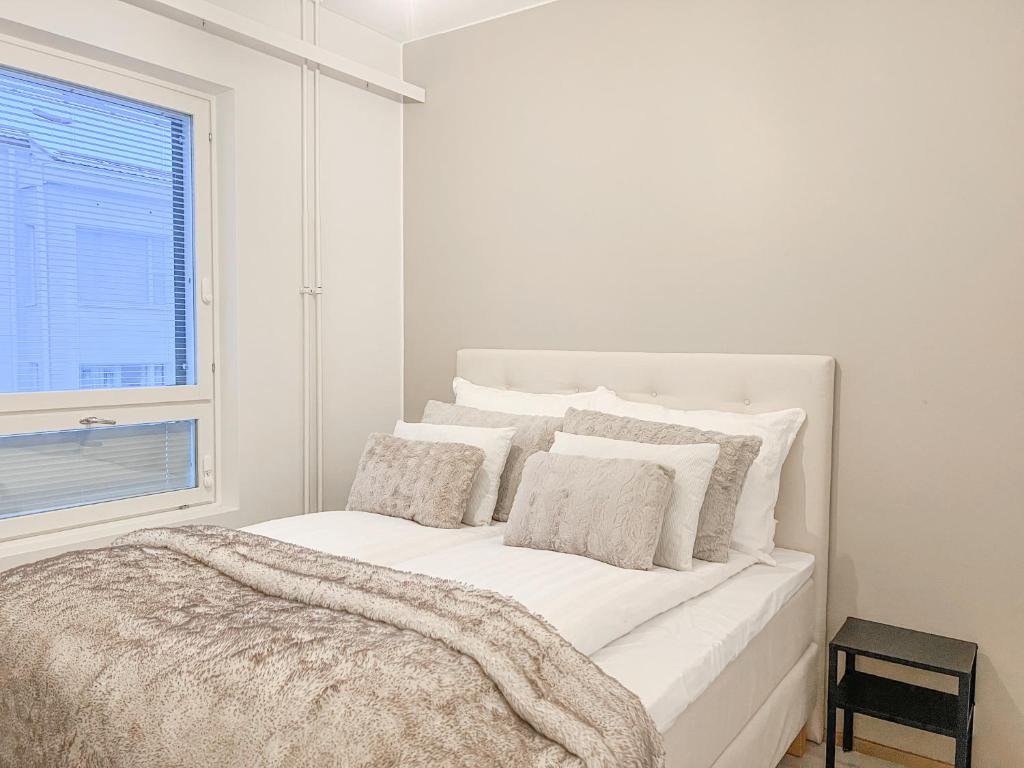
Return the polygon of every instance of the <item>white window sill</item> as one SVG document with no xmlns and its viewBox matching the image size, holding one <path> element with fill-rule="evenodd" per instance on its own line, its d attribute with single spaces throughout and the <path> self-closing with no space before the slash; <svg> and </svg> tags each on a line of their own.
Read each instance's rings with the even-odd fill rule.
<svg viewBox="0 0 1024 768">
<path fill-rule="evenodd" d="M 0 542 L 0 570 L 37 559 L 57 554 L 62 551 L 81 548 L 85 545 L 102 546 L 117 537 L 141 528 L 176 526 L 200 522 L 237 511 L 237 507 L 230 507 L 218 504 L 207 504 L 184 509 L 178 509 L 24 537 Z"/>
</svg>

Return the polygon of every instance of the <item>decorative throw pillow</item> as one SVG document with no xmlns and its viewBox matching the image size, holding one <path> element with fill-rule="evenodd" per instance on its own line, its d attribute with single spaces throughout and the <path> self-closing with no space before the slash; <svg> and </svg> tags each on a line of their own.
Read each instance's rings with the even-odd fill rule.
<svg viewBox="0 0 1024 768">
<path fill-rule="evenodd" d="M 557 551 L 587 557 L 625 568 L 650 570 L 673 487 L 674 471 L 655 463 L 636 460 L 536 453 L 527 460 L 505 534 L 506 545 Z"/>
<path fill-rule="evenodd" d="M 569 409 L 563 427 L 563 432 L 644 443 L 665 444 L 691 444 L 712 443 L 720 446 L 720 452 L 711 476 L 700 512 L 693 552 L 693 558 L 714 562 L 727 562 L 738 503 L 746 476 L 760 449 L 761 439 L 757 437 L 730 435 L 673 424 L 661 423 L 591 411 Z"/>
<path fill-rule="evenodd" d="M 465 524 L 474 526 L 490 524 L 497 499 L 500 481 L 516 430 L 514 427 L 492 428 L 438 424 L 408 423 L 398 420 L 393 435 L 404 439 L 434 442 L 452 442 L 476 446 L 485 452 L 485 459 L 473 482 L 471 495 L 463 520 Z"/>
<path fill-rule="evenodd" d="M 678 570 L 690 570 L 699 518 L 711 475 L 720 452 L 719 445 L 711 443 L 686 445 L 653 444 L 557 432 L 550 453 L 555 454 L 567 454 L 606 458 L 621 458 L 655 462 L 674 471 L 673 494 L 666 512 L 654 558 L 654 564 Z"/>
<path fill-rule="evenodd" d="M 734 435 L 750 435 L 762 438 L 761 448 L 747 475 L 738 503 L 731 547 L 758 557 L 763 563 L 775 564 L 770 554 L 774 548 L 774 511 L 780 489 L 781 475 L 787 456 L 807 415 L 800 407 L 757 414 L 712 410 L 688 410 L 672 409 L 659 405 L 625 400 L 604 389 L 599 398 L 599 405 L 590 409 L 619 415 L 672 424 L 679 424 Z"/>
<path fill-rule="evenodd" d="M 502 475 L 494 513 L 494 520 L 504 521 L 508 519 L 526 460 L 537 451 L 547 451 L 553 443 L 554 435 L 562 426 L 563 420 L 559 417 L 529 416 L 482 410 L 434 401 L 428 401 L 421 420 L 425 423 L 458 425 L 480 427 L 514 427 L 516 431 Z"/>
<path fill-rule="evenodd" d="M 614 396 L 613 392 L 602 387 L 591 391 L 562 394 L 535 393 L 478 385 L 457 376 L 453 381 L 453 389 L 457 405 L 520 415 L 535 415 L 561 417 L 569 407 L 586 408 L 594 408 L 598 398 Z"/>
<path fill-rule="evenodd" d="M 346 509 L 366 511 L 411 520 L 426 526 L 442 528 L 457 528 L 465 514 L 470 497 L 474 478 L 484 461 L 485 453 L 478 447 L 457 443 L 442 443 L 408 440 L 374 432 L 367 440 L 350 493 Z"/>
</svg>

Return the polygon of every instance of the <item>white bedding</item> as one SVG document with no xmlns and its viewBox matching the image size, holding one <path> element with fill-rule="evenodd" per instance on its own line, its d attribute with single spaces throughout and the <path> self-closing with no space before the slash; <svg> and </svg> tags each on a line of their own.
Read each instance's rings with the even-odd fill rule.
<svg viewBox="0 0 1024 768">
<path fill-rule="evenodd" d="M 576 555 L 504 546 L 502 542 L 503 525 L 448 530 L 428 528 L 409 521 L 362 512 L 331 512 L 278 519 L 246 528 L 252 532 L 338 555 L 354 557 L 370 562 L 466 583 L 513 597 L 530 610 L 545 618 L 573 645 L 588 656 L 661 613 L 707 592 L 754 563 L 753 557 L 732 552 L 726 564 L 699 563 L 692 571 L 682 572 L 661 568 L 644 571 L 623 569 Z"/>
<path fill-rule="evenodd" d="M 665 731 L 725 670 L 811 577 L 814 563 L 813 555 L 777 548 L 773 554 L 777 566 L 754 565 L 715 588 L 650 620 L 592 655 L 593 661 L 639 696 L 661 730 Z"/>
<path fill-rule="evenodd" d="M 456 529 L 444 529 L 422 526 L 400 518 L 355 511 L 330 511 L 305 515 L 281 518 L 250 526 L 243 530 L 309 548 L 354 558 L 381 565 L 391 566 L 411 558 L 465 544 L 479 538 L 498 536 L 501 530 L 491 526 L 462 526 Z"/>
</svg>

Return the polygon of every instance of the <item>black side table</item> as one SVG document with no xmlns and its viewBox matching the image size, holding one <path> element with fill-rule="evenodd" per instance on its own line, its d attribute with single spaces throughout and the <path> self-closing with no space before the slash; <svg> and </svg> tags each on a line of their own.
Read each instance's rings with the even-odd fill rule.
<svg viewBox="0 0 1024 768">
<path fill-rule="evenodd" d="M 951 737 L 956 740 L 956 768 L 969 768 L 971 761 L 977 650 L 976 644 L 850 617 L 830 643 L 827 721 L 826 768 L 835 767 L 836 709 L 844 709 L 843 751 L 851 751 L 853 743 L 853 714 L 857 713 Z M 858 671 L 855 664 L 857 655 L 952 676 L 958 678 L 958 694 L 951 694 Z M 840 651 L 845 652 L 846 668 L 842 680 L 838 680 L 838 656 Z"/>
</svg>

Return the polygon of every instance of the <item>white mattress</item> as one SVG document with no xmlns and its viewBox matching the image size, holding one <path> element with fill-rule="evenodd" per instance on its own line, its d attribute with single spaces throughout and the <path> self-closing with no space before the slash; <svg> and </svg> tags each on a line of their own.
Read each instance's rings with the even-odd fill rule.
<svg viewBox="0 0 1024 768">
<path fill-rule="evenodd" d="M 645 571 L 622 569 L 585 557 L 502 545 L 503 525 L 445 530 L 429 528 L 404 520 L 362 512 L 331 512 L 278 519 L 246 528 L 252 532 L 339 555 L 354 557 L 373 563 L 460 582 L 513 597 L 530 610 L 548 620 L 558 632 L 583 653 L 590 655 L 651 619 L 718 586 L 754 563 L 753 557 L 732 552 L 728 564 L 698 563 L 692 571 L 682 572 L 661 568 Z"/>
<path fill-rule="evenodd" d="M 662 731 L 667 731 L 683 713 L 743 651 L 811 577 L 814 563 L 813 555 L 777 548 L 773 554 L 777 566 L 754 565 L 713 589 L 648 621 L 592 655 L 598 665 L 638 695 Z M 813 623 L 813 615 L 802 612 L 794 619 L 807 625 L 793 628 L 793 637 L 805 638 Z M 801 653 L 806 644 L 804 640 L 797 651 Z"/>
</svg>

